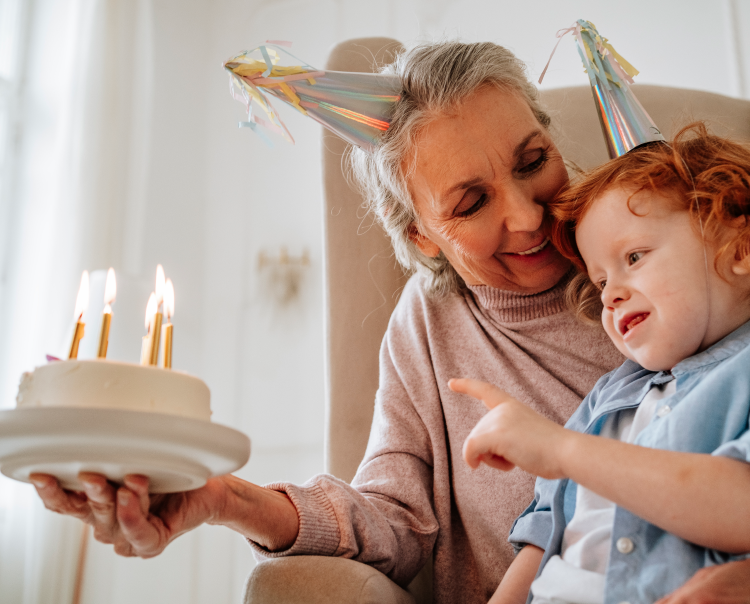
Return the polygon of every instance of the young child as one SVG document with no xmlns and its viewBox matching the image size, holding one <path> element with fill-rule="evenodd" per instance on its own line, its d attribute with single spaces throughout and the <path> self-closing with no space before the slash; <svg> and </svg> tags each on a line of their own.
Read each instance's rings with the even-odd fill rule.
<svg viewBox="0 0 750 604">
<path fill-rule="evenodd" d="M 516 466 L 538 476 L 534 501 L 515 522 L 509 538 L 519 552 L 490 603 L 523 603 L 530 594 L 534 604 L 652 603 L 677 589 L 702 567 L 743 558 L 750 549 L 750 228 L 750 149 L 711 135 L 699 123 L 683 130 L 671 145 L 654 144 L 631 151 L 588 174 L 562 194 L 551 210 L 556 219 L 552 235 L 556 247 L 582 270 L 568 291 L 580 314 L 590 318 L 600 313 L 605 332 L 629 361 L 601 379 L 563 429 L 489 384 L 467 379 L 451 380 L 451 389 L 479 398 L 491 409 L 464 443 L 464 459 L 474 468 L 482 462 L 506 471 Z"/>
</svg>

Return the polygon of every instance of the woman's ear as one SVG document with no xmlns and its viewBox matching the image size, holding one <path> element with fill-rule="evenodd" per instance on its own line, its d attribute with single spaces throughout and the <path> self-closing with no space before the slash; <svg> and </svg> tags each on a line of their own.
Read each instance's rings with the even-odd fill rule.
<svg viewBox="0 0 750 604">
<path fill-rule="evenodd" d="M 746 236 L 739 239 L 736 245 L 734 257 L 731 269 L 733 274 L 738 275 L 750 275 L 750 239 Z M 747 223 L 746 216 L 742 215 L 732 220 L 731 225 L 734 228 L 741 231 L 746 229 Z"/>
<path fill-rule="evenodd" d="M 433 258 L 437 257 L 441 250 L 438 245 L 433 242 L 422 234 L 415 223 L 412 223 L 408 228 L 408 237 L 424 255 Z"/>
<path fill-rule="evenodd" d="M 731 269 L 733 274 L 740 276 L 750 275 L 750 242 L 744 242 L 738 247 Z"/>
</svg>

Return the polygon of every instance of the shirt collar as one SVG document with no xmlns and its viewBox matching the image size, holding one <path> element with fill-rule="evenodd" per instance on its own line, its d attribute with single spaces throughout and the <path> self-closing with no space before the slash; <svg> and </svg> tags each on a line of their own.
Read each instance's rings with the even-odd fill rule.
<svg viewBox="0 0 750 604">
<path fill-rule="evenodd" d="M 702 367 L 719 362 L 739 352 L 750 345 L 750 320 L 720 340 L 707 349 L 684 360 L 677 364 L 670 372 L 675 376 L 694 371 Z"/>
</svg>

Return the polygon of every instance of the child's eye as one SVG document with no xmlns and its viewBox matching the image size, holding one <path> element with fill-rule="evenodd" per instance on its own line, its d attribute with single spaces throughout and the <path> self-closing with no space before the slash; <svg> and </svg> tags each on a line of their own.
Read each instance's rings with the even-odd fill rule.
<svg viewBox="0 0 750 604">
<path fill-rule="evenodd" d="M 606 280 L 602 280 L 598 282 L 597 285 L 600 291 L 603 291 L 606 286 Z"/>
<path fill-rule="evenodd" d="M 628 255 L 628 264 L 631 265 L 635 264 L 637 262 L 644 256 L 644 252 L 633 252 Z"/>
</svg>

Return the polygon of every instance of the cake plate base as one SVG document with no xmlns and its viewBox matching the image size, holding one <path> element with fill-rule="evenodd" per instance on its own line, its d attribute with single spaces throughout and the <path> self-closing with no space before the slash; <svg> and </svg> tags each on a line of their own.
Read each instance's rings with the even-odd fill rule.
<svg viewBox="0 0 750 604">
<path fill-rule="evenodd" d="M 150 493 L 163 493 L 187 491 L 203 486 L 210 477 L 228 474 L 244 466 L 250 456 L 250 440 L 244 433 L 222 425 L 173 415 L 113 409 L 73 408 L 31 408 L 0 411 L 0 473 L 14 479 L 28 483 L 30 473 L 43 473 L 55 476 L 64 488 L 77 491 L 84 490 L 77 477 L 80 471 L 102 473 L 112 482 L 122 484 L 125 474 L 140 474 L 149 477 Z"/>
</svg>

